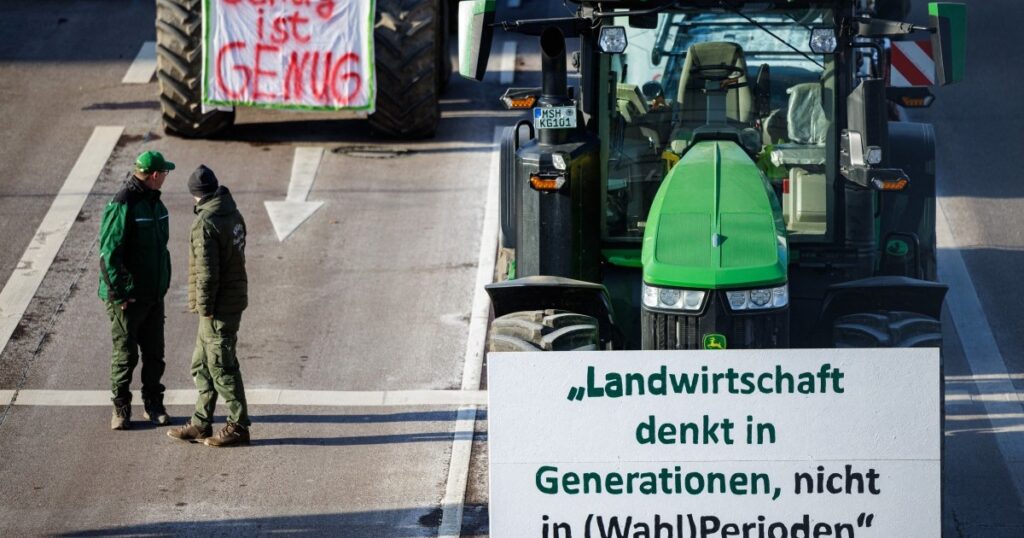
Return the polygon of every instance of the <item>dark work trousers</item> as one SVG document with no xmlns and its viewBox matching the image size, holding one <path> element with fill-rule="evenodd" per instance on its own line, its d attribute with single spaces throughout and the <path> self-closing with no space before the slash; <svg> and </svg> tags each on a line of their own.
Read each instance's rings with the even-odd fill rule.
<svg viewBox="0 0 1024 538">
<path fill-rule="evenodd" d="M 228 411 L 228 421 L 246 427 L 250 425 L 243 383 L 236 352 L 237 338 L 241 317 L 241 313 L 216 315 L 212 318 L 200 317 L 197 339 L 191 366 L 191 372 L 199 394 L 192 423 L 201 427 L 212 424 L 218 395 L 223 399 Z"/>
<path fill-rule="evenodd" d="M 111 364 L 111 388 L 113 400 L 131 401 L 130 385 L 133 372 L 140 359 L 140 349 L 142 365 L 141 371 L 142 393 L 144 399 L 163 394 L 165 388 L 160 382 L 165 369 L 164 354 L 164 303 L 160 301 L 138 301 L 129 303 L 124 311 L 119 305 L 107 303 L 106 308 L 110 319 L 113 346 Z"/>
</svg>

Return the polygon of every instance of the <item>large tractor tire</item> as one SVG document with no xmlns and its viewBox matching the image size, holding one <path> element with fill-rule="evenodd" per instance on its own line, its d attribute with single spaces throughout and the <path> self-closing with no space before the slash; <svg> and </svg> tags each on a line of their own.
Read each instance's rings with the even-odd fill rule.
<svg viewBox="0 0 1024 538">
<path fill-rule="evenodd" d="M 445 25 L 441 17 L 441 0 L 377 0 L 374 30 L 375 58 L 377 81 L 376 112 L 368 117 L 371 128 L 376 132 L 387 136 L 403 138 L 419 138 L 433 136 L 440 118 L 438 98 L 440 83 L 439 60 L 443 39 L 439 30 Z"/>
<path fill-rule="evenodd" d="M 495 319 L 491 325 L 488 351 L 495 352 L 549 351 L 582 351 L 599 349 L 599 332 L 598 321 L 593 317 L 560 310 L 548 310 L 539 311 L 524 311 L 511 313 Z"/>
<path fill-rule="evenodd" d="M 210 110 L 204 114 L 201 103 L 201 49 L 202 41 L 201 0 L 157 0 L 156 24 L 157 42 L 157 73 L 163 122 L 166 133 L 189 138 L 200 138 L 212 136 L 233 124 L 235 116 L 234 111 Z"/>
<path fill-rule="evenodd" d="M 912 312 L 886 311 L 853 314 L 838 318 L 833 326 L 833 345 L 838 348 L 863 347 L 867 348 L 886 347 L 941 347 L 942 340 L 941 323 L 932 317 Z"/>
<path fill-rule="evenodd" d="M 437 29 L 439 42 L 437 63 L 438 77 L 438 90 L 439 94 L 444 93 L 449 83 L 454 67 L 450 53 L 450 39 L 456 26 L 451 25 L 451 18 L 449 14 L 458 10 L 457 2 L 452 2 L 448 0 L 441 0 L 441 9 Z"/>
</svg>

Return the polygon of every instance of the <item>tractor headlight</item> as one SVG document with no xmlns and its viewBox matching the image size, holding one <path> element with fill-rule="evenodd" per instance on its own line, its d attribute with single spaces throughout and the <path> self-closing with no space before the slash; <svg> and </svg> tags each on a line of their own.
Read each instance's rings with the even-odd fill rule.
<svg viewBox="0 0 1024 538">
<path fill-rule="evenodd" d="M 643 305 L 650 308 L 678 310 L 699 311 L 703 306 L 707 292 L 700 290 L 691 290 L 675 288 L 663 288 L 650 286 L 645 283 L 643 287 Z"/>
<path fill-rule="evenodd" d="M 764 308 L 771 301 L 772 293 L 770 289 L 754 289 L 756 290 L 751 290 L 749 296 L 752 307 L 757 308 Z"/>
<path fill-rule="evenodd" d="M 601 28 L 598 40 L 599 50 L 604 53 L 611 54 L 618 54 L 623 53 L 627 45 L 627 40 L 625 27 L 619 26 L 606 26 Z"/>
<path fill-rule="evenodd" d="M 727 291 L 726 294 L 729 304 L 732 310 L 754 310 L 776 308 L 780 308 L 788 305 L 788 285 L 784 285 L 779 287 L 769 288 L 761 288 L 749 290 Z"/>
<path fill-rule="evenodd" d="M 816 28 L 812 28 L 810 42 L 809 46 L 813 53 L 824 54 L 834 53 L 837 47 L 837 41 L 835 29 L 830 27 L 820 27 Z"/>
</svg>

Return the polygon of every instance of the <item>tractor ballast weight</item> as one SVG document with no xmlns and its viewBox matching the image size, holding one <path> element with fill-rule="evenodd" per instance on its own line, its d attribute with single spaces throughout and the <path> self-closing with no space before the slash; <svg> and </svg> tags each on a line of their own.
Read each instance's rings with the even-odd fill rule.
<svg viewBox="0 0 1024 538">
<path fill-rule="evenodd" d="M 963 78 L 964 10 L 955 4 L 930 4 L 931 28 L 874 18 L 856 1 L 684 2 L 582 2 L 574 17 L 484 24 L 541 37 L 543 88 L 537 90 L 530 138 L 523 143 L 521 123 L 506 132 L 502 152 L 502 246 L 509 251 L 508 281 L 487 286 L 495 310 L 490 349 L 500 351 L 618 348 L 666 349 L 833 346 L 932 346 L 941 344 L 940 312 L 947 287 L 935 281 L 935 140 L 930 125 L 892 121 L 892 103 L 932 102 L 926 88 L 887 88 L 887 37 L 900 40 L 914 32 L 931 31 L 942 84 Z M 564 35 L 579 37 L 580 87 L 566 90 Z M 572 126 L 545 122 L 571 103 L 576 107 Z M 478 49 L 460 49 L 466 59 L 485 52 L 491 44 L 478 41 Z M 636 55 L 626 53 L 628 34 L 641 41 Z M 470 3 L 478 13 L 494 13 L 485 0 Z M 802 49 L 784 40 L 787 35 L 810 40 Z M 788 102 L 771 98 L 783 83 Z M 750 44 L 750 59 L 734 40 Z M 463 69 L 463 76 L 483 77 Z"/>
</svg>

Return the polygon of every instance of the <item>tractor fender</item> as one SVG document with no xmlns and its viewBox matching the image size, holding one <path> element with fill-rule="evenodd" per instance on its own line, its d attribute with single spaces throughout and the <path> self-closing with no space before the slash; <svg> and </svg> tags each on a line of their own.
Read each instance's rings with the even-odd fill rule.
<svg viewBox="0 0 1024 538">
<path fill-rule="evenodd" d="M 934 127 L 930 124 L 906 122 L 889 122 L 889 134 L 888 165 L 903 170 L 909 179 L 908 185 L 904 191 L 887 192 L 881 197 L 880 234 L 884 244 L 879 245 L 884 258 L 886 254 L 886 237 L 911 236 L 917 249 L 914 266 L 902 274 L 928 280 L 936 280 L 936 171 Z M 893 270 L 888 274 L 899 274 Z"/>
<path fill-rule="evenodd" d="M 603 285 L 561 277 L 549 276 L 529 276 L 490 284 L 484 287 L 491 300 L 495 318 L 519 311 L 556 309 L 587 315 L 598 320 L 601 343 L 616 342 L 620 339 L 619 332 L 614 323 L 610 295 Z"/>
<path fill-rule="evenodd" d="M 879 276 L 831 285 L 826 292 L 817 329 L 818 342 L 823 347 L 829 347 L 831 340 L 831 330 L 835 320 L 843 316 L 858 313 L 888 311 L 912 312 L 928 316 L 936 320 L 940 320 L 942 304 L 949 287 L 945 284 L 901 276 Z"/>
</svg>

